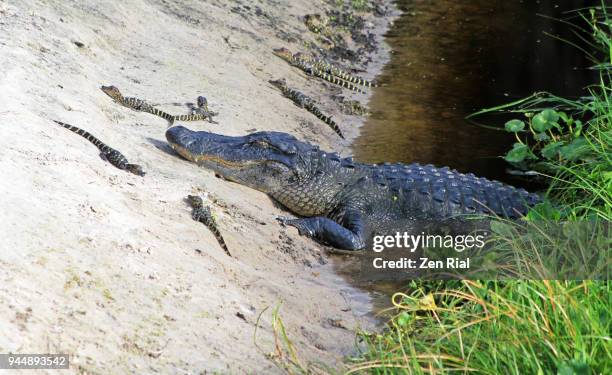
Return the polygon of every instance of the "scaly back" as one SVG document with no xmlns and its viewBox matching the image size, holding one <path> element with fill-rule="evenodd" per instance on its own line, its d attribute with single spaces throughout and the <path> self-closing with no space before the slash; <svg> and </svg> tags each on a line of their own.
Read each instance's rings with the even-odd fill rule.
<svg viewBox="0 0 612 375">
<path fill-rule="evenodd" d="M 389 190 L 407 209 L 419 211 L 433 217 L 447 217 L 460 214 L 493 214 L 509 218 L 515 218 L 525 215 L 530 207 L 540 202 L 539 196 L 497 181 L 493 181 L 470 174 L 463 174 L 445 167 L 437 168 L 431 165 L 409 164 L 398 163 L 373 166 L 366 166 L 370 171 L 374 182 L 382 186 L 386 186 Z"/>
</svg>

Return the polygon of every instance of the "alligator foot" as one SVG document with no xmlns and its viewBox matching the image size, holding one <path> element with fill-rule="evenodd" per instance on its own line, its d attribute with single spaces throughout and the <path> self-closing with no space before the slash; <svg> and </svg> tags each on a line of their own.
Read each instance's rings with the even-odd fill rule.
<svg viewBox="0 0 612 375">
<path fill-rule="evenodd" d="M 358 219 L 351 223 L 350 228 L 345 227 L 330 219 L 325 217 L 315 217 L 294 219 L 283 217 L 276 218 L 284 225 L 289 225 L 297 228 L 300 234 L 314 239 L 321 243 L 330 245 L 337 248 L 352 250 L 358 250 L 364 248 L 365 244 L 363 230 Z"/>
</svg>

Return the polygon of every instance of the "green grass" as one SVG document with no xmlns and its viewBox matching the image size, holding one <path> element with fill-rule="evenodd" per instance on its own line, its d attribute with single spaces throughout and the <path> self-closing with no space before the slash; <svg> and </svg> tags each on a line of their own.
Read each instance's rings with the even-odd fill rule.
<svg viewBox="0 0 612 375">
<path fill-rule="evenodd" d="M 349 373 L 398 374 L 465 373 L 494 374 L 612 374 L 611 305 L 612 296 L 608 281 L 503 280 L 499 281 L 454 281 L 448 282 L 412 281 L 405 292 L 393 295 L 392 317 L 383 331 L 378 333 L 360 332 L 360 353 L 348 359 Z M 503 222 L 505 229 L 495 232 L 496 249 L 509 256 L 516 275 L 541 275 L 540 279 L 551 279 L 550 264 L 542 260 L 552 253 L 571 256 L 570 263 L 585 263 L 583 255 L 594 243 L 606 252 L 594 262 L 609 270 L 609 250 L 612 246 L 609 232 L 612 210 L 612 20 L 603 4 L 599 9 L 587 9 L 575 14 L 592 26 L 588 31 L 566 22 L 593 52 L 586 52 L 600 72 L 600 81 L 589 87 L 583 98 L 570 100 L 547 93 L 539 93 L 515 102 L 478 112 L 472 116 L 498 112 L 515 113 L 517 118 L 504 126 L 517 140 L 505 159 L 517 168 L 537 172 L 548 180 L 546 202 L 533 209 L 522 223 Z M 579 239 L 565 240 L 540 227 L 542 220 L 594 222 L 586 236 L 587 242 L 576 243 Z M 520 229 L 525 226 L 532 228 L 530 236 Z"/>
<path fill-rule="evenodd" d="M 377 374 L 419 374 L 445 372 L 472 372 L 488 374 L 604 374 L 612 372 L 610 332 L 610 291 L 608 283 L 587 281 L 583 282 L 559 281 L 527 282 L 487 282 L 463 281 L 460 286 L 447 289 L 447 284 L 431 290 L 419 285 L 411 294 L 397 293 L 393 299 L 398 313 L 389 323 L 388 330 L 380 334 L 361 333 L 368 350 L 356 359 L 349 373 L 366 371 Z"/>
</svg>

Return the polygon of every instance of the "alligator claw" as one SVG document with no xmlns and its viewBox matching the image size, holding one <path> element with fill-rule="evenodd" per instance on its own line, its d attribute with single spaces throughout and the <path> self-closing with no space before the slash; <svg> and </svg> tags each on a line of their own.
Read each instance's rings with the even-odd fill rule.
<svg viewBox="0 0 612 375">
<path fill-rule="evenodd" d="M 289 217 L 276 217 L 276 220 L 279 221 L 280 224 L 285 227 L 285 226 L 290 225 L 288 222 L 293 219 Z"/>
<path fill-rule="evenodd" d="M 307 236 L 312 237 L 314 236 L 314 232 L 307 226 L 303 219 L 295 219 L 287 217 L 277 217 L 276 219 L 280 222 L 282 226 L 292 226 L 298 229 L 298 233 L 303 236 Z"/>
</svg>

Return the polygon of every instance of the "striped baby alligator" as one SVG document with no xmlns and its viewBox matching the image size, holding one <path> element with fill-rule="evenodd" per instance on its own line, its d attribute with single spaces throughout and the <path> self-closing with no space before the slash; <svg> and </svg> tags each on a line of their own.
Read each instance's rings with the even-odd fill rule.
<svg viewBox="0 0 612 375">
<path fill-rule="evenodd" d="M 357 92 L 366 93 L 357 86 L 357 85 L 331 73 L 332 69 L 327 69 L 320 63 L 314 64 L 320 60 L 317 60 L 304 58 L 301 54 L 294 54 L 289 50 L 284 47 L 282 48 L 273 49 L 274 54 L 292 65 L 297 67 L 310 75 L 313 75 L 332 83 Z M 338 68 L 335 72 L 341 71 Z"/>
<path fill-rule="evenodd" d="M 314 68 L 318 69 L 349 82 L 366 87 L 376 87 L 376 84 L 361 77 L 352 75 L 336 66 L 324 60 L 315 58 L 311 55 L 304 54 L 304 53 L 299 52 L 293 55 L 295 59 L 310 63 Z"/>
<path fill-rule="evenodd" d="M 75 126 L 65 123 L 59 121 L 53 120 L 57 124 L 78 134 L 86 139 L 96 146 L 101 151 L 101 156 L 111 163 L 111 164 L 119 169 L 128 171 L 139 176 L 144 176 L 145 173 L 140 165 L 129 163 L 125 156 L 118 151 L 110 147 L 88 132 Z"/>
<path fill-rule="evenodd" d="M 284 96 L 292 100 L 297 105 L 305 109 L 313 114 L 332 128 L 336 134 L 338 134 L 343 139 L 345 138 L 342 132 L 336 123 L 332 119 L 332 118 L 323 114 L 315 104 L 314 100 L 301 92 L 288 87 L 285 79 L 280 79 L 276 80 L 270 80 L 269 82 L 280 90 Z"/>
<path fill-rule="evenodd" d="M 196 113 L 185 115 L 171 115 L 154 107 L 153 105 L 141 99 L 133 97 L 124 97 L 117 87 L 110 85 L 112 86 L 101 86 L 101 90 L 114 100 L 117 103 L 125 107 L 138 111 L 149 113 L 160 117 L 168 121 L 171 126 L 176 121 L 195 121 L 208 120 L 213 123 L 212 117 L 218 113 L 208 111 L 207 101 L 205 97 L 202 96 L 198 97 L 198 108 L 196 109 Z M 202 104 L 200 107 L 200 100 Z"/>
<path fill-rule="evenodd" d="M 187 200 L 193 208 L 192 216 L 193 220 L 201 222 L 209 228 L 227 255 L 231 257 L 231 253 L 230 253 L 225 241 L 220 232 L 217 224 L 213 216 L 209 206 L 205 206 L 201 197 L 193 195 L 188 195 Z"/>
</svg>

